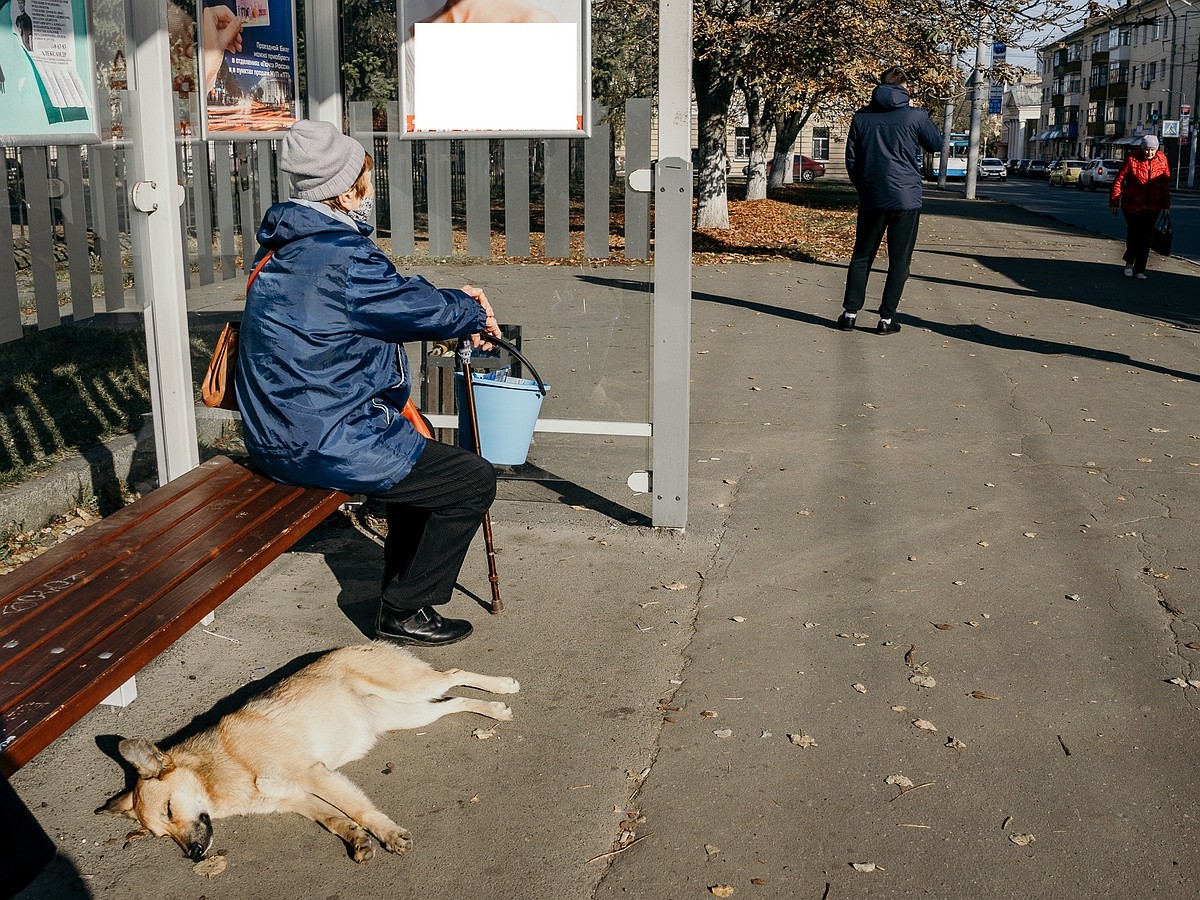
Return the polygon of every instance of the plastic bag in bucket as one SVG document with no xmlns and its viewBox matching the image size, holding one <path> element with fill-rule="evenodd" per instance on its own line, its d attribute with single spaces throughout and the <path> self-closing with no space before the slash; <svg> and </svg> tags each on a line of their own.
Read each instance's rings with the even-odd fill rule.
<svg viewBox="0 0 1200 900">
<path fill-rule="evenodd" d="M 501 372 L 483 373 L 472 372 L 477 422 L 481 447 L 480 454 L 495 465 L 523 465 L 526 461 L 546 386 L 532 380 L 513 377 Z M 459 413 L 459 444 L 474 452 L 462 373 L 455 372 L 457 402 Z"/>
</svg>

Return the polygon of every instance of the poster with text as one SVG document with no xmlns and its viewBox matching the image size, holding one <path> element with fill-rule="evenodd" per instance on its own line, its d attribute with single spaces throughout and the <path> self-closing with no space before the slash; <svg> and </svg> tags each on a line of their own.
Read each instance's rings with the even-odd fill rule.
<svg viewBox="0 0 1200 900">
<path fill-rule="evenodd" d="M 41 145 L 95 142 L 99 137 L 96 122 L 96 74 L 91 29 L 85 0 L 0 0 L 0 145 Z"/>
<path fill-rule="evenodd" d="M 290 128 L 297 118 L 296 38 L 294 0 L 203 0 L 198 27 L 200 38 L 200 73 L 203 100 L 200 106 L 204 139 L 251 139 L 277 137 Z"/>
<path fill-rule="evenodd" d="M 590 133 L 590 0 L 398 0 L 400 97 L 405 138 L 518 137 L 584 137 Z"/>
</svg>

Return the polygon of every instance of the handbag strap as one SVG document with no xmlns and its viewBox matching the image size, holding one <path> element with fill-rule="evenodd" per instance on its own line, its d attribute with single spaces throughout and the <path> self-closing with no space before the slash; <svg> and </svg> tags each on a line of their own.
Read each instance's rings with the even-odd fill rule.
<svg viewBox="0 0 1200 900">
<path fill-rule="evenodd" d="M 273 251 L 268 251 L 263 257 L 255 266 L 247 280 L 246 289 L 248 294 L 250 287 L 264 266 L 273 255 Z"/>
</svg>

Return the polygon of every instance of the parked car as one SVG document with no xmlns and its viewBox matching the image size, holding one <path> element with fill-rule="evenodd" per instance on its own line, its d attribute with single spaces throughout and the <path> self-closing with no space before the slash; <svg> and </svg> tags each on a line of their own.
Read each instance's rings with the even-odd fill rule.
<svg viewBox="0 0 1200 900">
<path fill-rule="evenodd" d="M 1064 186 L 1072 184 L 1077 184 L 1081 170 L 1086 166 L 1086 162 L 1082 160 L 1060 160 L 1052 166 L 1048 176 L 1049 186 L 1059 185 Z"/>
<path fill-rule="evenodd" d="M 1093 159 L 1084 166 L 1079 173 L 1076 185 L 1079 190 L 1088 189 L 1094 192 L 1100 185 L 1110 185 L 1122 166 L 1122 161 L 1110 159 Z"/>
<path fill-rule="evenodd" d="M 1035 159 L 1030 161 L 1027 172 L 1029 177 L 1043 178 L 1047 177 L 1048 171 L 1048 164 L 1045 160 Z"/>
<path fill-rule="evenodd" d="M 1007 171 L 1011 175 L 1017 174 L 1021 158 L 1010 158 L 1006 164 Z"/>
<path fill-rule="evenodd" d="M 1032 160 L 1027 158 L 1019 160 L 1016 174 L 1020 176 L 1024 176 L 1028 175 L 1030 165 Z"/>
<path fill-rule="evenodd" d="M 984 158 L 979 161 L 977 168 L 977 174 L 980 179 L 997 178 L 995 179 L 1006 180 L 1008 173 L 1003 160 L 996 158 Z"/>
<path fill-rule="evenodd" d="M 826 172 L 825 164 L 814 160 L 802 154 L 795 154 L 793 160 L 793 179 L 798 181 L 811 182 L 817 177 L 824 176 Z M 772 160 L 767 160 L 765 166 L 765 174 L 769 177 L 772 170 Z M 749 177 L 749 165 L 742 168 L 743 176 Z"/>
<path fill-rule="evenodd" d="M 826 167 L 824 163 L 812 159 L 802 154 L 795 154 L 793 161 L 793 178 L 805 182 L 809 182 L 826 174 Z"/>
</svg>

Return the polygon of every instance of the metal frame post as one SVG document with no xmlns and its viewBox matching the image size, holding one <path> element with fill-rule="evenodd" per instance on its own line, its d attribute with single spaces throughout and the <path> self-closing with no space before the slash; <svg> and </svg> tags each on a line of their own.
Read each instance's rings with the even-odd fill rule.
<svg viewBox="0 0 1200 900">
<path fill-rule="evenodd" d="M 131 80 L 130 107 L 132 131 L 131 224 L 135 289 L 144 313 L 156 453 L 160 484 L 185 474 L 199 464 L 188 331 L 179 206 L 184 197 L 176 166 L 175 117 L 172 101 L 167 10 L 165 3 L 139 4 L 137 11 L 127 2 L 127 30 L 131 45 L 127 58 Z"/>
<path fill-rule="evenodd" d="M 691 242 L 692 224 L 691 106 L 692 0 L 659 0 L 659 160 L 654 171 L 655 237 L 653 272 L 653 443 L 652 458 L 653 526 L 683 529 L 687 521 L 690 409 Z"/>
<path fill-rule="evenodd" d="M 314 120 L 329 122 L 341 130 L 344 126 L 344 111 L 340 72 L 341 63 L 340 28 L 337 0 L 305 0 L 306 67 L 307 77 L 307 118 Z M 317 35 L 330 36 L 319 40 L 313 38 Z"/>
</svg>

